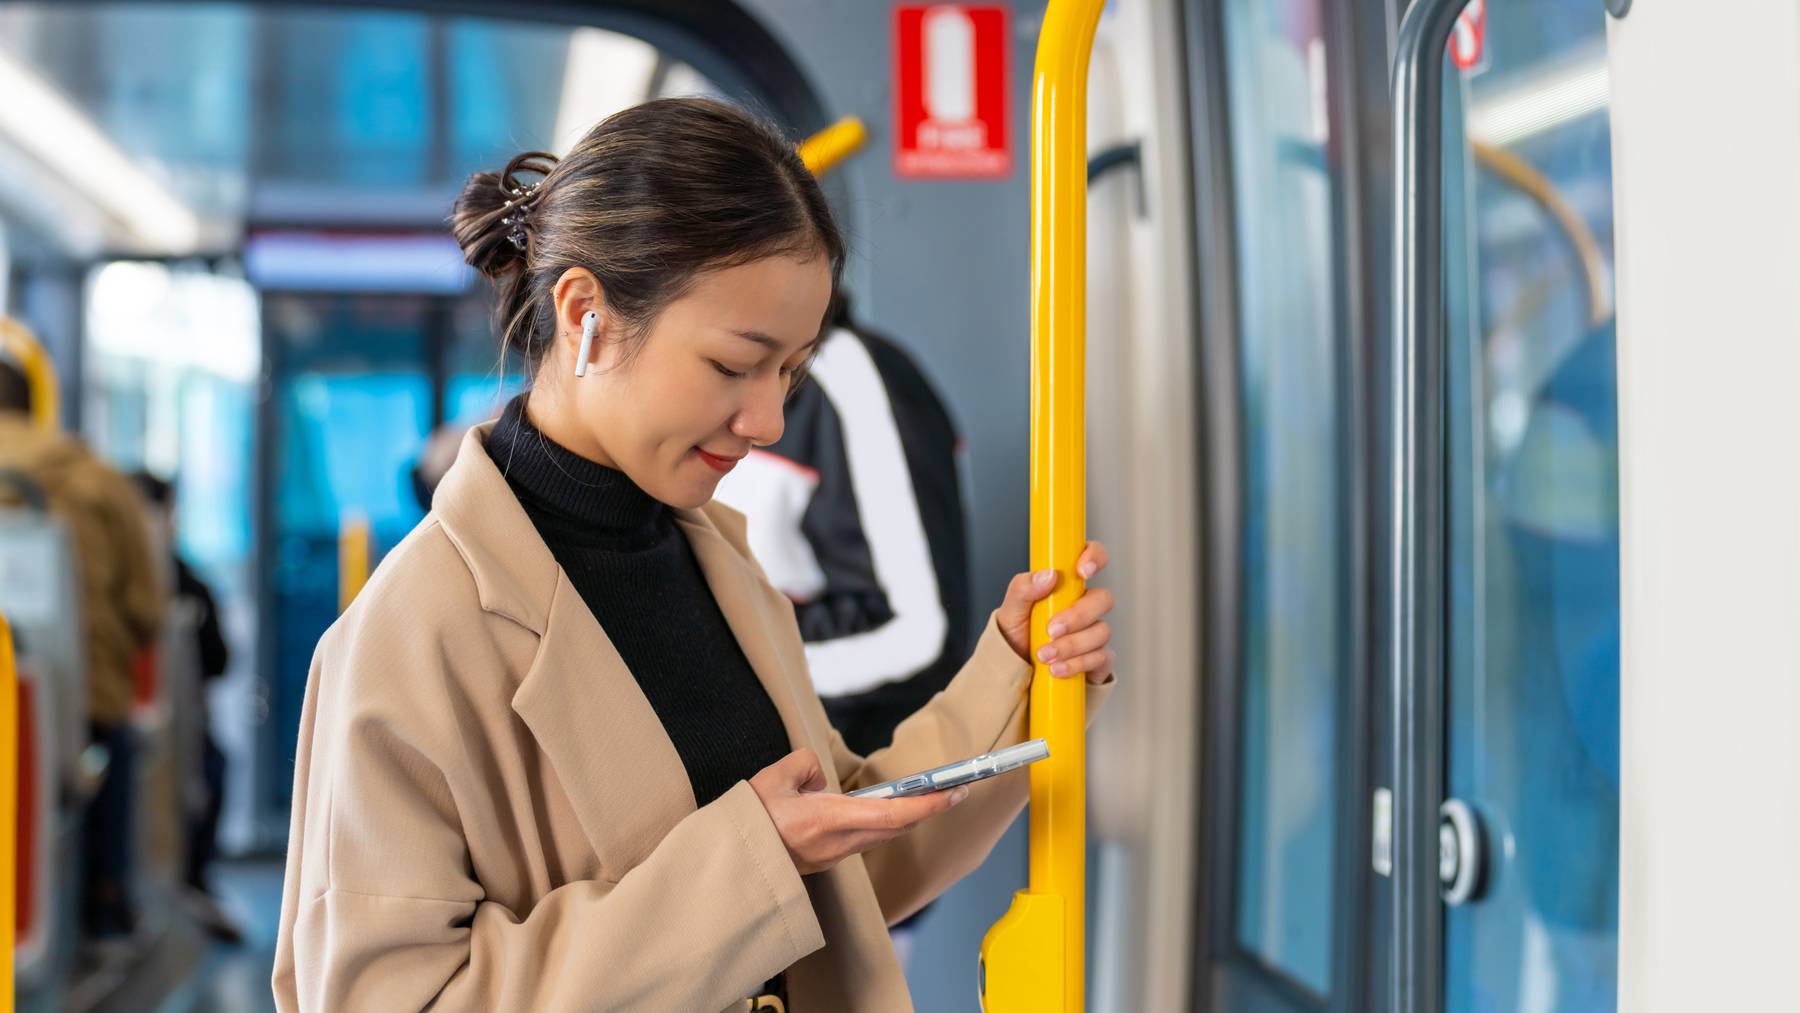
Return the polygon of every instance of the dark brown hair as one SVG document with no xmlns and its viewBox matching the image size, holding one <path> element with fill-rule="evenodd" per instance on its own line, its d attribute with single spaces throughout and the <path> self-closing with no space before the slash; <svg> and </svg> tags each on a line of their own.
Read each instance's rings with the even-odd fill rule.
<svg viewBox="0 0 1800 1013">
<path fill-rule="evenodd" d="M 540 151 L 515 156 L 502 171 L 472 175 L 454 206 L 450 224 L 467 262 L 495 283 L 502 354 L 517 348 L 535 374 L 554 338 L 553 286 L 565 271 L 578 266 L 592 271 L 603 287 L 608 310 L 625 325 L 631 355 L 657 315 L 703 272 L 740 265 L 772 255 L 825 255 L 831 268 L 834 298 L 844 261 L 844 244 L 820 187 L 779 129 L 736 106 L 707 98 L 658 99 L 621 111 L 598 124 L 562 159 Z"/>
</svg>

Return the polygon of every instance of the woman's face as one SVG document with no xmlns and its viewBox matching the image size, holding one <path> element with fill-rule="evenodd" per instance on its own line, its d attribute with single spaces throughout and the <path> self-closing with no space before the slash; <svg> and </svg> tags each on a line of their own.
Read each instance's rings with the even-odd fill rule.
<svg viewBox="0 0 1800 1013">
<path fill-rule="evenodd" d="M 776 443 L 783 431 L 783 410 L 793 371 L 804 364 L 816 342 L 831 293 L 831 271 L 824 257 L 801 260 L 777 256 L 703 274 L 656 318 L 635 354 L 621 364 L 620 327 L 611 325 L 602 302 L 582 299 L 579 287 L 558 286 L 558 321 L 564 333 L 541 373 L 529 407 L 533 422 L 550 437 L 576 453 L 621 471 L 655 499 L 676 508 L 694 508 L 709 502 L 718 483 L 751 448 Z M 591 302 L 602 316 L 586 377 L 573 376 L 580 318 Z"/>
</svg>

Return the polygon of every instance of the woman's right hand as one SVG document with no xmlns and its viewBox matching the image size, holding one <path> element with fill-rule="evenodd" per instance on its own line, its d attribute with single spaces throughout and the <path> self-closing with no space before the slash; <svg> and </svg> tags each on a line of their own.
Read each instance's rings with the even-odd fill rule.
<svg viewBox="0 0 1800 1013">
<path fill-rule="evenodd" d="M 871 849 L 907 831 L 924 820 L 946 811 L 967 797 L 967 786 L 910 798 L 866 799 L 825 791 L 827 783 L 816 753 L 803 747 L 757 773 L 749 782 L 766 808 L 800 875 L 826 871 L 847 857 Z"/>
</svg>

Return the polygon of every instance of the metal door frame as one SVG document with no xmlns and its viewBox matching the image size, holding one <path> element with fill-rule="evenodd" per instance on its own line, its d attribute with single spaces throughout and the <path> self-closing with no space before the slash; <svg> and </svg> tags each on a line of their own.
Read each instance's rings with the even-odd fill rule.
<svg viewBox="0 0 1800 1013">
<path fill-rule="evenodd" d="M 1400 1013 L 1436 1013 L 1444 1007 L 1444 913 L 1437 876 L 1438 822 L 1445 789 L 1446 639 L 1444 594 L 1447 526 L 1445 353 L 1447 328 L 1442 251 L 1445 233 L 1443 159 L 1444 53 L 1464 0 L 1415 0 L 1403 20 L 1394 57 L 1393 89 L 1394 157 L 1393 340 L 1390 357 L 1391 534 L 1385 619 L 1392 707 L 1390 780 L 1394 793 L 1394 879 L 1391 898 L 1393 947 L 1387 970 L 1392 1009 Z"/>
</svg>

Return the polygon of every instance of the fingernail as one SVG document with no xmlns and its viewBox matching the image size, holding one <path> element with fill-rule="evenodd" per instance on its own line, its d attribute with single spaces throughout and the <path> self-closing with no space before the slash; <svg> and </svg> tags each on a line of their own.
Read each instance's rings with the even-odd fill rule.
<svg viewBox="0 0 1800 1013">
<path fill-rule="evenodd" d="M 1092 576 L 1096 570 L 1095 566 L 1091 562 L 1082 564 L 1079 570 L 1080 574 L 1084 579 Z"/>
<path fill-rule="evenodd" d="M 1052 661 L 1056 658 L 1058 653 L 1055 647 L 1047 646 L 1038 651 L 1039 660 L 1047 663 Z"/>
<path fill-rule="evenodd" d="M 1036 573 L 1034 577 L 1034 582 L 1041 585 L 1047 584 L 1053 580 L 1054 576 L 1054 571 L 1050 570 L 1044 570 Z"/>
<path fill-rule="evenodd" d="M 1066 627 L 1060 623 L 1053 623 L 1048 628 L 1047 632 L 1052 638 L 1062 636 L 1066 631 Z"/>
<path fill-rule="evenodd" d="M 967 797 L 969 790 L 967 787 L 956 787 L 951 794 L 950 801 L 952 806 L 959 804 Z"/>
<path fill-rule="evenodd" d="M 1060 676 L 1067 674 L 1067 663 L 1059 663 L 1051 666 L 1050 670 L 1053 675 Z"/>
</svg>

